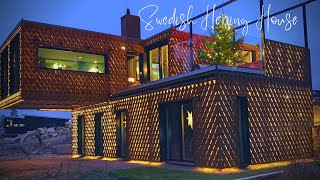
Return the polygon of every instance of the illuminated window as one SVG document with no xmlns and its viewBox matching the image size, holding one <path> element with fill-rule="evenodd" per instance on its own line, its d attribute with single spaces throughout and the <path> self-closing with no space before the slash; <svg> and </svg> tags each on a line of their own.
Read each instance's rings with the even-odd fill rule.
<svg viewBox="0 0 320 180">
<path fill-rule="evenodd" d="M 168 45 L 164 45 L 166 46 L 162 46 L 161 49 L 161 62 L 162 64 L 161 63 L 162 67 L 162 78 L 165 78 L 169 76 L 168 61 Z"/>
<path fill-rule="evenodd" d="M 128 55 L 127 57 L 128 61 L 127 64 L 128 78 L 129 86 L 135 86 L 140 84 L 140 80 L 139 67 L 139 56 L 135 55 Z"/>
<path fill-rule="evenodd" d="M 17 124 L 13 124 L 13 127 L 18 127 L 20 125 Z"/>
<path fill-rule="evenodd" d="M 256 61 L 255 56 L 254 52 L 253 54 L 254 51 L 252 51 L 240 50 L 239 53 L 241 53 L 244 58 L 243 57 L 243 62 L 244 64 L 249 63 Z"/>
<path fill-rule="evenodd" d="M 150 51 L 150 66 L 151 64 L 150 73 L 150 80 L 153 81 L 160 79 L 160 64 L 159 53 L 159 49 L 157 48 Z"/>
<path fill-rule="evenodd" d="M 166 45 L 159 48 L 156 48 L 152 50 L 149 52 L 150 64 L 150 80 L 153 81 L 157 80 L 161 78 L 165 78 L 169 76 L 168 65 L 168 45 Z"/>
<path fill-rule="evenodd" d="M 24 124 L 19 124 L 19 127 L 24 127 L 26 125 Z"/>
<path fill-rule="evenodd" d="M 54 69 L 66 70 L 77 71 L 85 72 L 100 73 L 105 73 L 105 56 L 103 55 L 99 55 L 84 53 L 68 51 L 64 50 L 60 50 L 44 48 L 38 48 L 38 54 L 39 66 L 43 68 Z"/>
</svg>

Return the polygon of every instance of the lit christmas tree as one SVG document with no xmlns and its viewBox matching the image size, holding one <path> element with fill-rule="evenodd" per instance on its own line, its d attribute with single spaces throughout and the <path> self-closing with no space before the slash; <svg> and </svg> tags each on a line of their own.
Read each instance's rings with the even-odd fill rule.
<svg viewBox="0 0 320 180">
<path fill-rule="evenodd" d="M 226 15 L 222 14 L 220 21 L 215 25 L 210 33 L 211 37 L 209 39 L 205 39 L 206 49 L 200 49 L 199 55 L 201 60 L 202 60 L 203 64 L 208 65 L 214 65 L 218 64 L 223 65 L 228 65 L 228 66 L 232 65 L 234 66 L 243 63 L 244 57 L 247 56 L 237 52 L 240 48 L 241 44 L 243 44 L 243 38 L 239 38 L 238 40 L 235 40 L 235 36 L 236 34 L 232 25 L 228 23 L 228 18 Z"/>
</svg>

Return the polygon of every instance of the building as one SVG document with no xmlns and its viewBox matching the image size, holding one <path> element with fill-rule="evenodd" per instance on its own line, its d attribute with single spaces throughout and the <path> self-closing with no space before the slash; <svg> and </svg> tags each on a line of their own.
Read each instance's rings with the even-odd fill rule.
<svg viewBox="0 0 320 180">
<path fill-rule="evenodd" d="M 145 40 L 140 40 L 140 22 L 139 17 L 131 15 L 129 11 L 121 18 L 122 36 L 118 36 L 22 20 L 10 36 L 1 47 L 1 108 L 27 108 L 59 110 L 66 109 L 73 111 L 73 153 L 88 156 L 100 156 L 133 160 L 173 162 L 181 162 L 197 166 L 223 168 L 312 157 L 312 130 L 313 120 L 310 63 L 309 49 L 266 39 L 264 46 L 264 61 L 259 60 L 260 46 L 246 44 L 240 49 L 249 53 L 248 63 L 237 67 L 231 67 L 218 65 L 192 70 L 190 54 L 196 65 L 201 63 L 197 55 L 198 49 L 206 47 L 202 36 L 193 34 L 193 53 L 190 53 L 189 40 L 190 34 L 171 28 Z"/>
<path fill-rule="evenodd" d="M 15 136 L 19 134 L 23 134 L 29 131 L 37 130 L 37 128 L 41 128 L 45 127 L 49 128 L 50 127 L 64 127 L 65 123 L 69 121 L 69 119 L 55 118 L 47 117 L 29 116 L 25 116 L 23 117 L 8 117 L 4 118 L 4 123 L 5 135 L 8 136 Z"/>
</svg>

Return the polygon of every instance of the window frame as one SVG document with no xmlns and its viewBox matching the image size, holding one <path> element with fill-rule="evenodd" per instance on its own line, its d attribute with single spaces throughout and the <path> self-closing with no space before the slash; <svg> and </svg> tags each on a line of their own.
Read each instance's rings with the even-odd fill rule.
<svg viewBox="0 0 320 180">
<path fill-rule="evenodd" d="M 145 52 L 147 56 L 146 58 L 147 64 L 147 71 L 148 81 L 151 82 L 151 68 L 150 55 L 150 51 L 156 49 L 158 49 L 159 53 L 159 77 L 161 77 L 157 80 L 163 79 L 162 77 L 163 75 L 162 71 L 163 69 L 163 65 L 161 61 L 161 47 L 166 46 L 167 44 L 168 48 L 168 77 L 170 77 L 170 70 L 169 65 L 170 61 L 169 57 L 170 51 L 169 41 L 170 40 L 167 39 L 163 40 L 148 46 L 145 48 Z M 158 81 L 156 80 L 154 80 L 154 81 Z"/>
<path fill-rule="evenodd" d="M 136 56 L 138 57 L 139 69 L 138 75 L 139 79 L 138 81 L 140 86 L 142 83 L 141 70 L 142 72 L 141 67 L 140 56 L 144 54 L 140 53 L 134 52 L 129 52 L 126 54 L 126 58 L 128 58 L 128 56 Z M 130 86 L 130 82 L 128 82 L 129 74 L 128 75 L 129 71 L 128 66 L 129 65 L 128 61 L 130 60 L 126 59 L 126 71 L 127 77 L 126 81 L 127 81 L 129 87 L 133 87 L 135 86 Z M 134 85 L 137 86 L 139 85 Z"/>
<path fill-rule="evenodd" d="M 247 62 L 244 64 L 248 63 L 252 63 L 257 61 L 256 52 L 255 50 L 247 49 L 239 49 L 239 51 L 247 53 L 251 53 L 251 60 L 253 61 L 249 62 Z M 242 64 L 237 64 L 240 65 Z"/>
<path fill-rule="evenodd" d="M 76 49 L 66 48 L 62 48 L 51 46 L 43 45 L 39 45 L 37 48 L 36 52 L 37 58 L 36 57 L 37 68 L 39 69 L 48 70 L 57 71 L 57 70 L 61 72 L 69 72 L 84 73 L 97 74 L 104 75 L 109 74 L 109 68 L 108 70 L 109 64 L 108 66 L 109 58 L 108 53 L 98 53 L 87 51 Z M 99 55 L 104 57 L 104 64 L 105 72 L 103 73 L 98 73 L 83 71 L 65 70 L 54 69 L 45 67 L 41 67 L 40 65 L 39 56 L 39 48 L 54 50 L 57 50 L 71 52 L 88 54 L 95 55 Z"/>
</svg>

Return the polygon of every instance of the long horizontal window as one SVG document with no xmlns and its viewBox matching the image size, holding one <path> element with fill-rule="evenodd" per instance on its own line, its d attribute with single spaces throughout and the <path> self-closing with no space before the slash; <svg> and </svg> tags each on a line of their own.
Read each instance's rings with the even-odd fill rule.
<svg viewBox="0 0 320 180">
<path fill-rule="evenodd" d="M 38 54 L 39 66 L 43 68 L 55 69 L 66 70 L 97 73 L 105 73 L 105 56 L 103 55 L 99 55 L 91 54 L 61 50 L 52 49 L 44 48 L 38 48 Z"/>
</svg>

